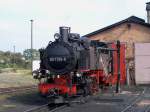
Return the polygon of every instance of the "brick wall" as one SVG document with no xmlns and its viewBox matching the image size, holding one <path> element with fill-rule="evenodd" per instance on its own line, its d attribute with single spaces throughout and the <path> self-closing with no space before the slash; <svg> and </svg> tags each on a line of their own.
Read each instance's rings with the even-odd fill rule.
<svg viewBox="0 0 150 112">
<path fill-rule="evenodd" d="M 134 58 L 134 43 L 146 43 L 150 42 L 150 28 L 139 24 L 131 23 L 125 23 L 123 24 L 122 24 L 118 26 L 112 28 L 95 35 L 89 37 L 90 39 L 104 41 L 109 41 L 107 42 L 119 40 L 122 42 L 125 42 L 126 44 L 126 56 L 127 60 L 129 58 Z"/>
</svg>

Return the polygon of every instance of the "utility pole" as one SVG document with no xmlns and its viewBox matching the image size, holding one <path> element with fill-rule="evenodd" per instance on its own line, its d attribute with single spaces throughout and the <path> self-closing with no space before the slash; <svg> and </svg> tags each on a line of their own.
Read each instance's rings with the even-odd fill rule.
<svg viewBox="0 0 150 112">
<path fill-rule="evenodd" d="M 13 68 L 15 68 L 15 44 L 13 47 Z"/>
<path fill-rule="evenodd" d="M 33 69 L 33 67 L 32 69 L 33 59 L 33 21 L 35 20 L 30 20 L 31 24 L 31 73 Z"/>
</svg>

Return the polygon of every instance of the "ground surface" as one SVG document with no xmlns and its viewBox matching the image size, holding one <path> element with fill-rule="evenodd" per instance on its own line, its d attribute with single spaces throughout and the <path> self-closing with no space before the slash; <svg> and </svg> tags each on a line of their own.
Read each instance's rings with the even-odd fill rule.
<svg viewBox="0 0 150 112">
<path fill-rule="evenodd" d="M 6 72 L 0 73 L 0 88 L 15 87 L 25 86 L 36 85 L 37 83 L 37 81 L 33 79 L 32 75 L 31 74 L 28 70 L 19 70 L 15 72 Z"/>
<path fill-rule="evenodd" d="M 40 97 L 39 96 L 38 92 L 36 87 L 35 89 L 27 91 L 27 90 L 14 93 L 10 93 L 0 94 L 0 112 L 22 112 L 24 110 L 44 104 L 46 100 Z M 30 71 L 29 70 L 25 70 L 21 69 L 23 70 L 14 70 L 16 71 L 8 70 L 3 70 L 2 74 L 1 72 L 0 75 L 0 90 L 1 92 L 7 88 L 18 87 L 20 88 L 21 87 L 37 85 L 38 82 L 35 80 L 33 78 Z"/>
<path fill-rule="evenodd" d="M 37 107 L 46 103 L 46 99 L 41 97 L 39 97 L 39 95 L 36 89 L 32 89 L 34 90 L 27 91 L 23 91 L 18 93 L 6 94 L 0 95 L 0 112 L 22 112 L 31 108 L 36 107 Z"/>
<path fill-rule="evenodd" d="M 117 94 L 113 93 L 114 88 L 109 88 L 109 90 L 106 90 L 98 94 L 91 97 L 91 96 L 86 99 L 83 99 L 87 102 L 85 103 L 71 103 L 71 106 L 58 111 L 56 112 L 146 112 L 142 110 L 147 106 L 150 106 L 150 89 L 148 89 L 148 86 L 142 86 L 138 87 L 133 87 L 127 88 L 129 87 L 123 87 L 121 93 Z M 37 89 L 35 89 L 28 91 L 24 91 L 17 93 L 0 95 L 0 112 L 22 112 L 31 108 L 40 106 L 47 103 L 47 100 L 44 98 L 40 97 L 37 91 Z M 121 111 L 123 110 L 136 99 L 138 98 L 141 93 L 143 93 L 143 90 L 144 92 L 143 96 L 135 103 L 134 108 L 130 108 L 132 109 L 128 111 Z M 144 91 L 145 87 L 146 89 L 146 91 Z M 150 111 L 146 111 L 149 112 L 150 112 Z"/>
<path fill-rule="evenodd" d="M 113 94 L 109 91 L 105 93 L 94 96 L 87 101 L 87 103 L 79 104 L 72 104 L 72 106 L 70 107 L 65 108 L 62 110 L 57 111 L 60 112 L 150 112 L 150 108 L 149 111 L 146 111 L 144 110 L 150 107 L 150 88 L 149 90 L 147 86 L 147 88 L 146 93 L 145 91 L 143 95 L 142 93 L 142 97 L 140 96 L 139 96 L 143 91 L 145 87 L 132 87 L 130 88 L 124 88 L 121 93 L 117 94 Z M 128 106 L 133 103 L 138 97 L 140 97 L 133 106 L 133 107 L 127 110 L 125 110 L 126 107 L 130 107 Z"/>
<path fill-rule="evenodd" d="M 115 88 L 109 88 L 102 91 L 98 94 L 91 97 L 91 96 L 84 101 L 87 103 L 71 103 L 71 106 L 58 111 L 56 112 L 150 112 L 150 111 L 144 111 L 142 110 L 146 107 L 150 107 L 150 90 L 148 85 L 144 86 L 128 87 L 121 87 L 121 90 L 119 94 L 114 93 Z M 47 103 L 46 99 L 41 97 L 38 93 L 37 88 L 28 91 L 24 91 L 13 93 L 0 94 L 0 112 L 22 112 L 31 108 L 40 106 Z M 26 74 L 25 70 L 23 73 L 17 72 L 19 73 L 1 73 L 0 76 L 0 88 L 11 87 L 16 87 L 28 85 L 35 85 L 38 83 L 33 79 L 31 74 Z M 141 97 L 134 105 L 129 111 L 122 111 L 130 104 L 136 99 L 139 97 Z M 144 93 L 140 96 L 138 96 L 142 93 Z"/>
</svg>

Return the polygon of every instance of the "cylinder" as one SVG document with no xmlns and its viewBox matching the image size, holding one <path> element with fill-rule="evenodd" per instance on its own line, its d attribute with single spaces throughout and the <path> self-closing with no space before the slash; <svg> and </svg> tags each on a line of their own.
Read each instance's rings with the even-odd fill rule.
<svg viewBox="0 0 150 112">
<path fill-rule="evenodd" d="M 60 32 L 61 38 L 64 42 L 68 42 L 68 40 L 70 32 L 70 27 L 60 27 L 59 30 L 60 28 Z"/>
</svg>

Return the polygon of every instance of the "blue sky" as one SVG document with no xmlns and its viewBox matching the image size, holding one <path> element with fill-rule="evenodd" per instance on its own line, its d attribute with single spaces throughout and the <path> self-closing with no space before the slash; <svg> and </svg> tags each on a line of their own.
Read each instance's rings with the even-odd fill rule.
<svg viewBox="0 0 150 112">
<path fill-rule="evenodd" d="M 17 52 L 21 52 L 25 49 L 30 48 L 30 19 L 34 19 L 34 31 L 33 29 L 34 45 L 33 43 L 34 48 L 38 49 L 42 47 L 45 47 L 50 40 L 53 40 L 54 33 L 58 32 L 58 26 L 70 26 L 73 32 L 79 33 L 82 35 L 86 34 L 104 27 L 133 15 L 137 16 L 146 20 L 146 13 L 145 9 L 146 5 L 144 4 L 149 0 L 0 0 L 0 50 L 7 51 L 13 51 L 13 47 L 15 44 Z"/>
</svg>

